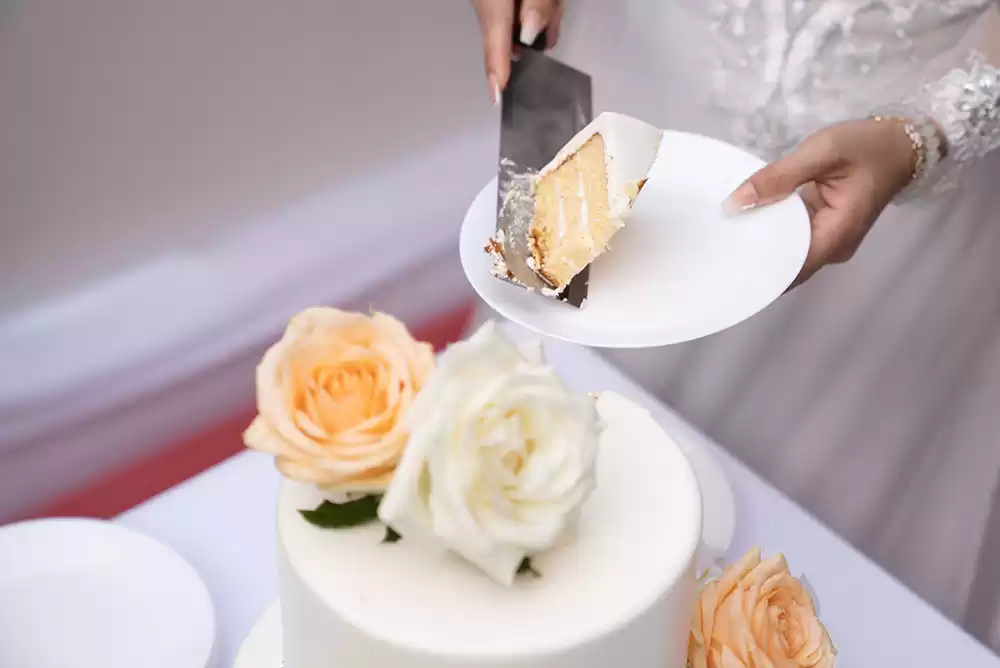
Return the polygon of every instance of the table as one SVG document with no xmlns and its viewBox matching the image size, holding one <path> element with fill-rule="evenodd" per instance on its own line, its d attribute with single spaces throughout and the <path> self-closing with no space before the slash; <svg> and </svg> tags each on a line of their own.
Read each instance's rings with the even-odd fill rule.
<svg viewBox="0 0 1000 668">
<path fill-rule="evenodd" d="M 692 427 L 592 351 L 569 344 L 546 342 L 547 357 L 568 384 L 579 390 L 613 390 L 644 405 L 684 448 L 707 448 L 717 457 L 732 484 L 737 506 L 737 532 L 728 558 L 733 559 L 755 544 L 766 553 L 784 552 L 794 573 L 805 574 L 819 598 L 822 618 L 841 653 L 837 664 L 846 668 L 884 668 L 888 666 L 925 666 L 1000 667 L 1000 659 L 896 580 Z M 115 521 L 151 535 L 176 549 L 200 571 L 212 594 L 218 618 L 220 666 L 230 666 L 237 649 L 259 615 L 276 596 L 276 495 L 280 479 L 269 456 L 247 451 L 117 517 Z"/>
</svg>

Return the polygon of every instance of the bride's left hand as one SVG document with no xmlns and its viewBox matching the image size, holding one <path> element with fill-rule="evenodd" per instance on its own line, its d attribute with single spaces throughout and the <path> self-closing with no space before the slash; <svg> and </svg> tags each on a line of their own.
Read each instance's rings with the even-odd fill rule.
<svg viewBox="0 0 1000 668">
<path fill-rule="evenodd" d="M 794 285 L 802 284 L 824 265 L 849 261 L 885 207 L 912 179 L 915 157 L 911 142 L 899 120 L 857 120 L 831 126 L 805 139 L 792 153 L 760 170 L 733 192 L 724 206 L 732 213 L 780 201 L 798 191 L 805 203 L 811 219 L 812 237 L 807 259 Z"/>
</svg>

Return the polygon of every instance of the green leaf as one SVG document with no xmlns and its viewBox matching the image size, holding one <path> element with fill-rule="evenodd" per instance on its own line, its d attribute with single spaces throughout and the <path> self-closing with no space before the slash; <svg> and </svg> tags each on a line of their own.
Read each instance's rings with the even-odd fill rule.
<svg viewBox="0 0 1000 668">
<path fill-rule="evenodd" d="M 541 573 L 534 569 L 530 557 L 525 557 L 520 563 L 516 572 L 519 575 L 526 575 L 535 578 L 541 577 Z"/>
<path fill-rule="evenodd" d="M 329 501 L 324 501 L 313 510 L 299 510 L 300 514 L 309 522 L 317 527 L 336 529 L 360 526 L 377 520 L 377 510 L 382 496 L 370 495 L 342 503 L 333 503 Z"/>
<path fill-rule="evenodd" d="M 385 535 L 382 541 L 384 543 L 396 543 L 403 537 L 390 526 L 386 526 L 386 530 Z"/>
</svg>

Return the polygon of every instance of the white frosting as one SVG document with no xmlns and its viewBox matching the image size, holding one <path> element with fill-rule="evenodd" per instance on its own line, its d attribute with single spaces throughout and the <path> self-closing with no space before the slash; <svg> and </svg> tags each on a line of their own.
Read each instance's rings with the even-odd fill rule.
<svg viewBox="0 0 1000 668">
<path fill-rule="evenodd" d="M 692 469 L 680 450 L 644 409 L 617 395 L 604 392 L 596 402 L 604 426 L 597 460 L 598 484 L 580 516 L 577 529 L 566 542 L 532 561 L 541 578 L 522 577 L 511 587 L 502 587 L 458 557 L 426 551 L 404 539 L 394 544 L 381 544 L 384 529 L 376 525 L 345 531 L 319 530 L 302 519 L 297 510 L 314 506 L 322 499 L 312 487 L 291 481 L 282 483 L 278 510 L 280 591 L 284 631 L 285 665 L 295 668 L 459 668 L 487 666 L 546 668 L 683 668 L 696 585 L 695 570 L 701 523 L 700 497 Z"/>
<path fill-rule="evenodd" d="M 569 141 L 559 152 L 550 163 L 539 172 L 539 178 L 556 169 L 596 134 L 600 134 L 604 142 L 608 180 L 609 212 L 612 219 L 620 219 L 626 216 L 631 207 L 635 183 L 646 178 L 657 156 L 663 131 L 638 119 L 614 112 L 603 112 Z"/>
<path fill-rule="evenodd" d="M 490 320 L 467 340 L 450 346 L 440 357 L 438 366 L 405 415 L 410 438 L 379 508 L 380 519 L 410 541 L 420 542 L 432 549 L 448 549 L 476 565 L 500 583 L 510 586 L 524 557 L 549 550 L 567 530 L 594 487 L 594 467 L 598 444 L 597 414 L 592 398 L 569 390 L 551 367 L 545 364 L 538 342 L 520 347 Z"/>
</svg>

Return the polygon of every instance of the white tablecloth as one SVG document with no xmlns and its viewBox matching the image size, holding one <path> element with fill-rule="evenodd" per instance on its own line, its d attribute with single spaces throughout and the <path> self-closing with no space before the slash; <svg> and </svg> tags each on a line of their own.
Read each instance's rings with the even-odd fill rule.
<svg viewBox="0 0 1000 668">
<path fill-rule="evenodd" d="M 840 652 L 838 665 L 848 668 L 885 668 L 889 666 L 950 666 L 998 668 L 1000 659 L 721 449 L 700 436 L 680 418 L 591 351 L 565 344 L 547 343 L 548 357 L 567 382 L 579 390 L 613 390 L 644 404 L 681 445 L 707 448 L 717 455 L 734 488 L 738 513 L 736 538 L 729 557 L 735 558 L 752 545 L 759 545 L 765 553 L 784 552 L 795 574 L 804 573 L 820 598 L 821 614 Z M 275 550 L 275 504 L 279 477 L 269 457 L 247 452 L 217 466 L 120 516 L 116 521 L 145 532 L 175 548 L 199 570 L 212 593 L 219 622 L 221 666 L 230 666 L 238 647 L 256 619 L 277 594 Z"/>
</svg>

